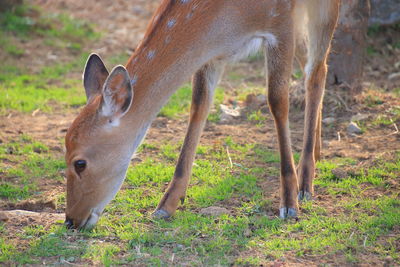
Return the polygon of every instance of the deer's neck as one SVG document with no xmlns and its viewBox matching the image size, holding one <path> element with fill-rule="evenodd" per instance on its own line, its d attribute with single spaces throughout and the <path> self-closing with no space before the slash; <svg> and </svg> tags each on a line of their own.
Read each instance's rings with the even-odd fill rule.
<svg viewBox="0 0 400 267">
<path fill-rule="evenodd" d="M 200 25 L 195 21 L 200 19 L 201 14 L 193 14 L 193 7 L 187 4 L 187 10 L 176 13 L 166 10 L 160 15 L 155 14 L 152 23 L 143 40 L 128 62 L 126 67 L 130 75 L 134 94 L 132 106 L 126 115 L 127 127 L 126 131 L 131 131 L 135 150 L 143 138 L 148 128 L 162 107 L 181 84 L 189 80 L 190 76 L 203 65 L 214 57 L 213 48 L 207 44 L 207 31 L 190 26 L 194 24 Z M 207 27 L 213 22 L 209 21 L 201 24 L 203 26 Z M 173 1 L 165 1 L 172 3 Z"/>
</svg>

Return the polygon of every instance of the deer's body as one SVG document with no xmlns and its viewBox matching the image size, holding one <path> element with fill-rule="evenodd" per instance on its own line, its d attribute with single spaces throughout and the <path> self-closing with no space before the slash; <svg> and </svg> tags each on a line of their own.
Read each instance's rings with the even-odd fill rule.
<svg viewBox="0 0 400 267">
<path fill-rule="evenodd" d="M 176 89 L 193 74 L 193 93 L 189 127 L 173 179 L 155 213 L 156 217 L 168 217 L 174 214 L 179 202 L 184 200 L 196 149 L 213 97 L 214 91 L 226 63 L 238 60 L 261 48 L 265 50 L 269 104 L 276 123 L 281 157 L 281 217 L 296 216 L 298 195 L 300 199 L 311 198 L 315 160 L 320 150 L 320 123 L 321 103 L 326 74 L 326 59 L 338 14 L 339 0 L 172 0 L 164 0 L 155 14 L 142 42 L 129 60 L 126 69 L 120 65 L 109 74 L 99 58 L 94 55 L 90 57 L 85 69 L 84 83 L 89 102 L 71 126 L 66 136 L 68 175 L 67 190 L 67 224 L 76 227 L 86 227 L 94 225 L 108 202 L 113 198 L 123 182 L 131 156 L 137 148 L 154 118 Z M 299 169 L 299 184 L 296 175 L 290 142 L 288 119 L 288 86 L 294 54 L 295 37 L 306 24 L 309 41 L 307 63 L 305 69 L 307 90 L 304 141 L 304 147 Z M 307 47 L 301 38 L 300 47 Z"/>
</svg>

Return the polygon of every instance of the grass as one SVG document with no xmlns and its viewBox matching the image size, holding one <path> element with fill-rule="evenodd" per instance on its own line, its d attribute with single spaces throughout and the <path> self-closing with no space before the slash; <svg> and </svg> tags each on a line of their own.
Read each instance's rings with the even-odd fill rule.
<svg viewBox="0 0 400 267">
<path fill-rule="evenodd" d="M 192 98 L 192 88 L 190 84 L 186 84 L 176 91 L 172 96 L 166 105 L 163 107 L 158 116 L 166 117 L 171 119 L 176 118 L 181 115 L 188 114 L 190 109 L 190 105 Z M 219 121 L 219 112 L 220 114 L 219 106 L 223 101 L 224 97 L 224 93 L 221 88 L 217 88 L 215 94 L 214 103 L 216 110 L 211 112 L 208 119 L 211 121 L 215 122 Z"/>
<path fill-rule="evenodd" d="M 13 35 L 26 40 L 36 36 L 44 37 L 47 43 L 55 42 L 58 44 L 64 43 L 70 45 L 72 45 L 67 43 L 73 42 L 73 45 L 79 45 L 83 42 L 81 41 L 89 39 L 94 40 L 101 36 L 94 30 L 94 26 L 84 21 L 73 18 L 66 14 L 52 14 L 46 15 L 39 7 L 26 4 L 23 4 L 1 14 L 0 21 L 0 31 L 4 34 Z"/>
<path fill-rule="evenodd" d="M 83 66 L 88 54 L 84 54 L 72 62 L 42 68 L 37 74 L 29 74 L 23 71 L 16 69 L 12 69 L 0 74 L 0 114 L 5 114 L 10 110 L 15 110 L 23 112 L 30 112 L 39 109 L 45 112 L 51 112 L 54 108 L 63 107 L 71 107 L 83 105 L 86 101 L 85 95 L 80 81 L 73 79 L 63 78 L 66 74 L 79 67 Z"/>
<path fill-rule="evenodd" d="M 301 258 L 313 256 L 336 257 L 341 254 L 349 264 L 360 262 L 365 253 L 370 253 L 380 260 L 390 255 L 397 263 L 400 259 L 396 252 L 397 236 L 386 237 L 400 222 L 400 202 L 398 193 L 394 192 L 372 198 L 365 194 L 367 188 L 386 189 L 389 181 L 398 179 L 400 172 L 400 152 L 395 153 L 391 161 L 378 158 L 370 168 L 357 169 L 353 159 L 339 158 L 318 163 L 319 177 L 315 182 L 317 190 L 328 197 L 340 194 L 344 199 L 333 200 L 330 208 L 307 202 L 302 207 L 302 214 L 299 221 L 283 221 L 267 213 L 276 208 L 260 186 L 266 170 L 253 165 L 255 161 L 268 166 L 268 172 L 278 174 L 279 155 L 254 144 L 238 144 L 231 138 L 226 138 L 225 142 L 211 147 L 200 146 L 185 204 L 171 221 L 153 221 L 149 216 L 162 195 L 165 185 L 172 177 L 179 146 L 168 144 L 161 146 L 144 145 L 139 151 L 153 154 L 140 163 L 129 168 L 125 184 L 113 202 L 108 207 L 95 230 L 78 233 L 69 231 L 58 224 L 48 229 L 38 226 L 24 227 L 19 237 L 30 242 L 22 252 L 5 237 L 0 240 L 1 255 L 0 262 L 23 264 L 38 264 L 44 259 L 60 262 L 82 262 L 107 266 L 121 264 L 163 265 L 172 264 L 172 254 L 175 264 L 209 265 L 256 264 L 290 255 Z M 45 154 L 49 151 L 44 145 L 25 137 L 18 142 L 24 144 L 11 143 L 2 147 L 3 152 L 12 147 L 15 151 L 15 157 L 28 158 L 38 150 Z M 222 205 L 229 207 L 231 214 L 218 217 L 200 215 L 198 208 Z M 332 174 L 331 170 L 352 165 L 356 170 L 347 176 L 339 179 Z M 234 165 L 231 169 L 226 154 L 228 145 Z M 57 177 L 57 168 L 46 168 L 45 173 L 54 173 L 53 178 Z M 253 251 L 253 257 L 246 256 L 246 251 Z M 27 164 L 18 165 L 24 170 Z M 6 228 L 0 228 L 5 233 Z"/>
<path fill-rule="evenodd" d="M 22 135 L 19 139 L 8 143 L 0 144 L 0 173 L 2 178 L 0 182 L 0 198 L 15 201 L 25 199 L 43 193 L 39 191 L 38 184 L 40 179 L 45 180 L 63 180 L 61 173 L 65 168 L 64 160 L 61 156 L 55 157 L 48 147 L 42 143 L 35 141 L 28 136 Z"/>
<path fill-rule="evenodd" d="M 12 110 L 24 112 L 30 112 L 39 109 L 45 112 L 51 112 L 56 106 L 68 107 L 79 106 L 85 103 L 85 99 L 81 81 L 66 77 L 70 73 L 74 71 L 81 71 L 85 63 L 88 54 L 81 51 L 81 47 L 85 42 L 97 39 L 100 35 L 95 32 L 93 26 L 83 21 L 72 18 L 66 14 L 45 15 L 38 7 L 27 5 L 22 5 L 1 14 L 0 19 L 0 47 L 4 49 L 4 61 L 0 68 L 0 114 L 3 115 Z M 18 67 L 12 57 L 21 57 L 25 52 L 19 44 L 41 38 L 41 42 L 44 47 L 66 48 L 71 50 L 70 61 L 49 65 L 33 71 L 27 67 Z"/>
</svg>

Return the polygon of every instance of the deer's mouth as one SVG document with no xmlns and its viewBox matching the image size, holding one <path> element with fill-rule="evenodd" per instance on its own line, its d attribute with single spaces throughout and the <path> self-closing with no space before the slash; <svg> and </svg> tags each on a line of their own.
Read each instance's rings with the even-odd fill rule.
<svg viewBox="0 0 400 267">
<path fill-rule="evenodd" d="M 78 225 L 75 224 L 73 219 L 67 216 L 65 221 L 64 224 L 68 229 L 90 229 L 94 227 L 98 221 L 101 214 L 100 212 L 99 212 L 95 209 L 91 209 L 89 216 Z"/>
</svg>

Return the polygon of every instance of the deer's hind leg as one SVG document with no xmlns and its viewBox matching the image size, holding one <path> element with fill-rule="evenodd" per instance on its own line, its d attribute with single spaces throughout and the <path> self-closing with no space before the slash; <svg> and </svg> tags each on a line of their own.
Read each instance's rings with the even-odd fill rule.
<svg viewBox="0 0 400 267">
<path fill-rule="evenodd" d="M 326 63 L 329 51 L 331 41 L 338 17 L 339 1 L 335 0 L 320 1 L 314 0 L 308 2 L 309 25 L 308 28 L 309 41 L 308 54 L 308 60 L 305 69 L 306 105 L 305 112 L 304 127 L 303 148 L 298 171 L 299 179 L 299 200 L 310 200 L 313 193 L 313 181 L 315 174 L 315 161 L 319 159 L 321 146 L 321 120 L 322 102 L 327 72 L 327 67 Z"/>
<path fill-rule="evenodd" d="M 173 179 L 170 183 L 168 189 L 159 203 L 153 216 L 159 218 L 167 218 L 171 216 L 176 212 L 179 202 L 183 203 L 191 174 L 193 162 L 194 161 L 196 149 L 208 115 L 209 110 L 213 100 L 214 92 L 216 86 L 223 70 L 223 66 L 217 66 L 211 63 L 202 67 L 193 77 L 193 86 L 192 100 L 189 125 L 187 132 L 176 167 Z"/>
</svg>

